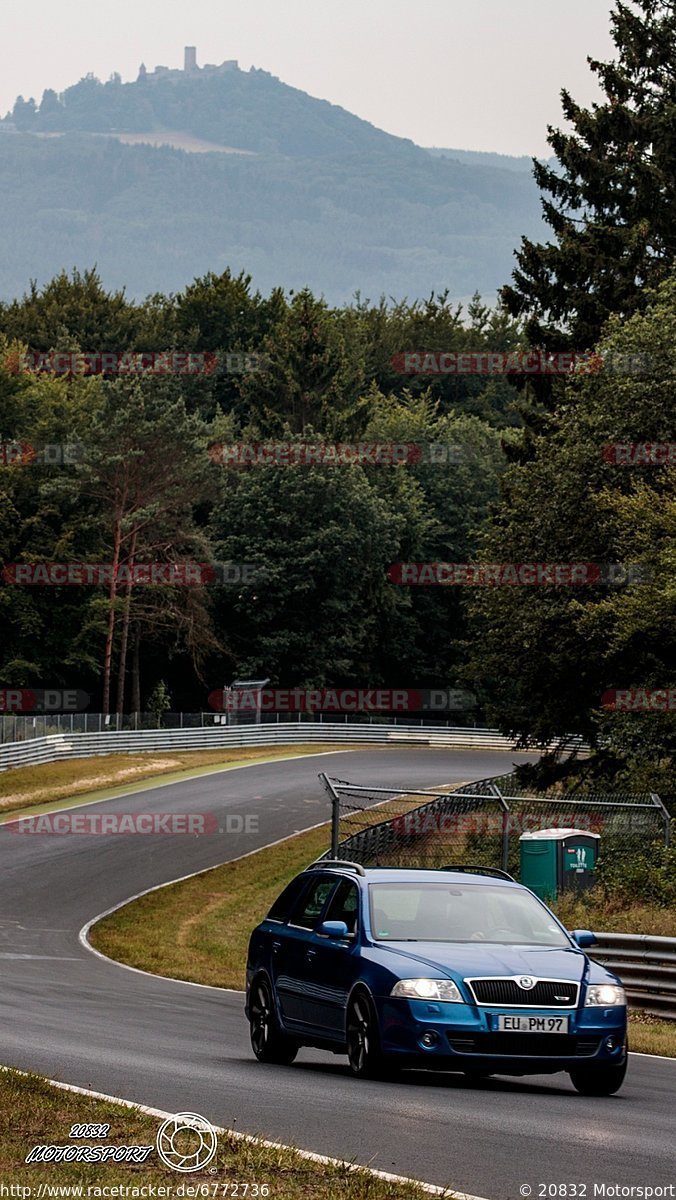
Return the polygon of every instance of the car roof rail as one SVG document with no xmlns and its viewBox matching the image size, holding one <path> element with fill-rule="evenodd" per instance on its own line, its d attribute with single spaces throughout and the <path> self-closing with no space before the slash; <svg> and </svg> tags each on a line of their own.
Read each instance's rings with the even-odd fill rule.
<svg viewBox="0 0 676 1200">
<path fill-rule="evenodd" d="M 320 867 L 338 867 L 352 869 L 361 876 L 365 876 L 365 871 L 363 865 L 350 860 L 330 859 L 320 859 L 312 863 L 308 870 Z"/>
<path fill-rule="evenodd" d="M 449 864 L 438 868 L 438 870 L 465 873 L 471 873 L 480 874 L 503 879 L 512 882 L 517 882 L 512 875 L 501 869 L 489 866 L 481 865 L 455 864 Z"/>
</svg>

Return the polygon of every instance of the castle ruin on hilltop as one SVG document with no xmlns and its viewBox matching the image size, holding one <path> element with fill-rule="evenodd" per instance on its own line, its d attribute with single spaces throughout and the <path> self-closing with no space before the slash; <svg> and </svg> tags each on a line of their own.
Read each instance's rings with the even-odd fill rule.
<svg viewBox="0 0 676 1200">
<path fill-rule="evenodd" d="M 219 75 L 239 69 L 238 60 L 226 60 L 219 65 L 213 64 L 206 64 L 202 67 L 197 66 L 197 51 L 195 46 L 185 46 L 184 51 L 184 64 L 183 69 L 173 69 L 158 64 L 153 72 L 148 72 L 143 62 L 139 68 L 138 82 L 153 82 L 166 79 L 174 80 L 189 77 Z"/>
</svg>

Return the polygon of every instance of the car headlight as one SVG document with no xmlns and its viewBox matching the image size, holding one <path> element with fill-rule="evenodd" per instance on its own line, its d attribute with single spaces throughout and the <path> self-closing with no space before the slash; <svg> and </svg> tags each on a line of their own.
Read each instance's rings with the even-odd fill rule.
<svg viewBox="0 0 676 1200">
<path fill-rule="evenodd" d="M 456 1003 L 464 1003 L 463 998 L 455 983 L 450 980 L 423 978 L 400 980 L 392 990 L 391 996 L 396 997 L 423 1000 L 435 1000 Z"/>
<path fill-rule="evenodd" d="M 601 985 L 592 985 L 587 990 L 585 1006 L 600 1006 L 605 1007 L 626 1005 L 626 995 L 623 987 L 612 984 L 605 984 Z"/>
</svg>

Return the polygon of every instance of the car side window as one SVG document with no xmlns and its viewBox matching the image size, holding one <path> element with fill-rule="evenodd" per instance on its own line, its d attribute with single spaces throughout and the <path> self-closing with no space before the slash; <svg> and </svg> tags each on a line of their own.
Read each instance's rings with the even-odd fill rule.
<svg viewBox="0 0 676 1200">
<path fill-rule="evenodd" d="M 292 912 L 289 923 L 303 928 L 314 929 L 318 921 L 328 897 L 336 884 L 336 877 L 324 876 L 317 878 Z"/>
<path fill-rule="evenodd" d="M 290 882 L 273 904 L 266 919 L 284 922 L 288 919 L 295 905 L 309 884 L 307 876 L 300 875 Z"/>
<path fill-rule="evenodd" d="M 356 932 L 357 928 L 359 905 L 359 894 L 358 887 L 349 880 L 342 880 L 331 900 L 324 919 L 328 921 L 344 921 L 350 933 Z"/>
</svg>

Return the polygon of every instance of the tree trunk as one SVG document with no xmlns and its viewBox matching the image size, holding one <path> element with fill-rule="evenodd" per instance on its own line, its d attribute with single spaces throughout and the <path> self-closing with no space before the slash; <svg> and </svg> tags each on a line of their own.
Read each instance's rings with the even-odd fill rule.
<svg viewBox="0 0 676 1200">
<path fill-rule="evenodd" d="M 115 604 L 117 596 L 117 576 L 120 556 L 121 534 L 121 522 L 119 517 L 115 524 L 114 539 L 114 548 L 111 578 L 109 592 L 109 605 L 108 624 L 104 655 L 103 687 L 102 696 L 102 713 L 107 716 L 110 711 L 110 696 L 112 657 L 115 626 Z"/>
<path fill-rule="evenodd" d="M 136 529 L 132 535 L 129 561 L 130 572 L 126 589 L 125 601 L 123 613 L 117 688 L 117 714 L 122 717 L 124 710 L 124 704 L 127 654 L 131 606 L 133 584 L 132 579 L 138 534 Z"/>
<path fill-rule="evenodd" d="M 140 663 L 140 629 L 136 626 L 133 637 L 131 693 L 131 708 L 134 713 L 140 713 L 141 709 Z"/>
</svg>

